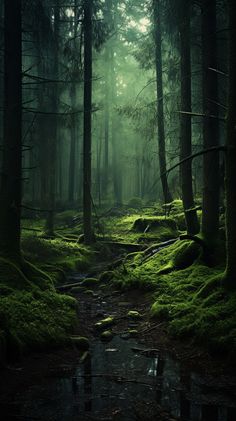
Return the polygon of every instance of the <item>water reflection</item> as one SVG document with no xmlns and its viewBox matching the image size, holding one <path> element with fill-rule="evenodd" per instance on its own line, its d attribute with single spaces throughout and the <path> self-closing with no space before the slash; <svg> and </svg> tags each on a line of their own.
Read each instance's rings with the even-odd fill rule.
<svg viewBox="0 0 236 421">
<path fill-rule="evenodd" d="M 172 415 L 184 421 L 236 421 L 235 397 L 229 389 L 217 383 L 217 379 L 211 379 L 210 384 L 195 373 L 183 374 L 180 364 L 168 356 L 158 355 L 147 357 L 145 353 L 134 349 L 140 346 L 132 339 L 124 341 L 118 335 L 107 346 L 98 340 L 94 342 L 91 352 L 83 364 L 79 365 L 73 375 L 66 378 L 54 378 L 49 379 L 45 385 L 35 386 L 26 391 L 19 393 L 14 402 L 17 408 L 17 415 L 23 419 L 31 420 L 35 419 L 59 421 L 98 419 L 125 421 L 135 421 L 134 410 L 141 401 L 150 405 L 156 402 L 170 411 Z"/>
</svg>

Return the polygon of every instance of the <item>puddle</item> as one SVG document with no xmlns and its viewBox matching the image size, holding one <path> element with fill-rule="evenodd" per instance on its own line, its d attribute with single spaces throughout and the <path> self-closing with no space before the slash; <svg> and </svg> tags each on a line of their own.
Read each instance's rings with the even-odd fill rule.
<svg viewBox="0 0 236 421">
<path fill-rule="evenodd" d="M 157 355 L 150 357 L 145 356 L 131 348 L 143 348 L 133 339 L 123 340 L 117 335 L 109 344 L 105 344 L 96 339 L 92 345 L 91 355 L 85 362 L 77 367 L 73 374 L 66 372 L 62 374 L 58 372 L 48 379 L 45 385 L 35 386 L 17 395 L 14 401 L 14 405 L 17 410 L 17 417 L 11 419 L 64 421 L 73 420 L 102 420 L 106 421 L 113 420 L 119 421 L 146 420 L 145 416 L 140 419 L 136 413 L 138 404 L 144 403 L 147 408 L 156 403 L 171 412 L 172 415 L 186 421 L 236 421 L 236 404 L 235 397 L 229 387 L 218 383 L 213 379 L 208 382 L 194 373 L 190 373 L 188 379 L 182 378 L 180 364 L 169 357 Z M 147 418 L 152 420 L 162 418 Z"/>
<path fill-rule="evenodd" d="M 78 364 L 75 369 L 69 365 L 51 371 L 43 384 L 35 385 L 24 391 L 18 393 L 13 399 L 10 405 L 10 414 L 3 420 L 46 421 L 85 421 L 89 420 L 112 421 L 166 421 L 171 418 L 162 415 L 162 408 L 177 418 L 183 421 L 236 421 L 236 380 L 229 382 L 227 378 L 204 378 L 195 373 L 187 373 L 179 363 L 168 355 L 162 355 L 157 352 L 145 353 L 139 352 L 146 347 L 141 345 L 133 338 L 116 335 L 110 343 L 104 343 L 95 338 L 91 345 L 90 354 L 82 364 Z M 89 317 L 112 315 L 112 303 L 99 296 L 96 300 L 80 300 L 80 322 L 85 324 Z"/>
</svg>

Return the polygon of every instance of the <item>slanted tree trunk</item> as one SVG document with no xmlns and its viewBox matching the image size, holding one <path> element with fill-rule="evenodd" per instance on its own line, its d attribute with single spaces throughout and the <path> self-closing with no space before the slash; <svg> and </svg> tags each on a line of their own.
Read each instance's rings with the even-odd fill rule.
<svg viewBox="0 0 236 421">
<path fill-rule="evenodd" d="M 4 0 L 4 35 L 5 39 L 4 54 L 4 120 L 3 161 L 0 197 L 0 254 L 12 257 L 20 257 L 20 239 L 21 195 L 22 167 L 21 159 L 22 151 L 21 137 L 22 135 L 22 88 L 21 84 L 22 80 L 22 41 L 21 36 L 22 32 L 21 23 L 21 0 Z"/>
<path fill-rule="evenodd" d="M 92 16 L 93 0 L 86 0 L 84 3 L 84 122 L 83 145 L 83 208 L 84 230 L 84 240 L 86 244 L 91 244 L 93 241 L 92 216 L 91 186 L 91 146 L 92 136 L 91 132 L 92 124 Z"/>
<path fill-rule="evenodd" d="M 180 34 L 180 45 L 181 67 L 181 111 L 191 112 L 192 103 L 191 86 L 191 59 L 190 36 L 190 2 L 188 0 L 183 2 L 181 0 L 180 9 L 180 22 L 179 26 Z M 180 170 L 183 203 L 188 234 L 197 234 L 200 228 L 194 202 L 192 178 L 192 161 L 190 160 L 181 165 Z M 191 118 L 187 115 L 181 113 L 180 138 L 180 160 L 192 155 L 192 123 Z"/>
<path fill-rule="evenodd" d="M 162 34 L 161 30 L 160 7 L 160 0 L 153 0 L 154 31 L 155 51 L 156 80 L 157 84 L 157 116 L 158 136 L 159 158 L 159 164 L 160 170 L 163 195 L 165 203 L 169 203 L 173 200 L 169 188 L 167 179 L 166 168 L 166 154 L 164 118 L 163 84 L 162 69 Z"/>
<path fill-rule="evenodd" d="M 216 13 L 216 0 L 204 0 L 202 4 L 202 50 L 203 72 L 203 112 L 206 116 L 203 120 L 203 136 L 204 150 L 219 145 L 219 126 L 217 118 L 218 114 L 218 78 L 217 73 L 211 70 L 218 68 L 217 64 Z M 203 159 L 203 202 L 202 225 L 202 232 L 205 239 L 213 247 L 217 240 L 219 228 L 219 200 L 220 196 L 219 163 L 219 152 L 208 154 L 204 154 Z"/>
<path fill-rule="evenodd" d="M 229 65 L 229 77 L 228 100 L 227 132 L 226 172 L 226 244 L 227 254 L 226 277 L 227 284 L 236 288 L 236 187 L 236 116 L 236 94 L 236 51 L 235 47 L 236 31 L 236 4 L 235 0 L 228 0 L 229 12 L 229 56 L 230 60 Z"/>
</svg>

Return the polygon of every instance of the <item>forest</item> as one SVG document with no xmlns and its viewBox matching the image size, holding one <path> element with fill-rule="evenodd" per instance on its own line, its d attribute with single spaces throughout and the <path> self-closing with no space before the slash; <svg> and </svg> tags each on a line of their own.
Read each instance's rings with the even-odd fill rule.
<svg viewBox="0 0 236 421">
<path fill-rule="evenodd" d="M 0 0 L 0 416 L 2 420 L 103 421 L 236 421 L 236 37 L 236 1 L 230 0 Z"/>
</svg>

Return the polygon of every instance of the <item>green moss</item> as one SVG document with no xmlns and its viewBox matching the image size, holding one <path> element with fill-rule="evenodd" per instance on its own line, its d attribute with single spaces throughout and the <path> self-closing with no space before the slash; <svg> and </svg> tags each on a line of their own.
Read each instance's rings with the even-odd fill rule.
<svg viewBox="0 0 236 421">
<path fill-rule="evenodd" d="M 106 318 L 101 320 L 95 324 L 95 328 L 99 330 L 104 330 L 109 327 L 113 325 L 114 323 L 114 317 L 108 317 Z"/>
<path fill-rule="evenodd" d="M 178 241 L 170 246 L 162 249 L 153 255 L 146 253 L 140 253 L 125 263 L 125 272 L 123 267 L 116 271 L 113 282 L 123 289 L 138 288 L 152 291 L 153 301 L 151 308 L 151 315 L 161 320 L 167 320 L 169 332 L 172 336 L 182 337 L 192 337 L 197 341 L 206 346 L 211 350 L 236 352 L 236 292 L 227 290 L 224 284 L 224 272 L 221 266 L 213 268 L 204 265 L 199 257 L 201 253 L 201 247 L 193 241 Z"/>
<path fill-rule="evenodd" d="M 7 345 L 11 352 L 16 346 L 17 350 L 28 348 L 33 349 L 40 349 L 46 346 L 54 346 L 66 341 L 70 330 L 76 321 L 75 302 L 71 297 L 61 295 L 49 290 L 45 291 L 37 290 L 33 292 L 21 291 L 16 291 L 6 297 L 0 297 L 0 327 L 7 333 Z"/>
<path fill-rule="evenodd" d="M 137 311 L 130 310 L 127 314 L 128 317 L 134 319 L 140 319 L 142 318 L 141 314 Z"/>
<path fill-rule="evenodd" d="M 137 336 L 139 334 L 138 330 L 134 329 L 128 329 L 128 333 L 132 336 Z"/>
<path fill-rule="evenodd" d="M 53 272 L 53 266 L 60 269 L 71 270 L 81 270 L 86 269 L 90 261 L 91 254 L 87 248 L 74 242 L 68 242 L 61 239 L 45 239 L 35 236 L 27 236 L 22 238 L 22 246 L 24 254 L 26 259 L 38 265 L 42 265 L 42 267 L 47 267 L 48 272 Z"/>
<path fill-rule="evenodd" d="M 113 333 L 109 330 L 102 332 L 100 336 L 102 341 L 107 341 L 107 342 L 112 340 L 113 336 Z"/>
</svg>

